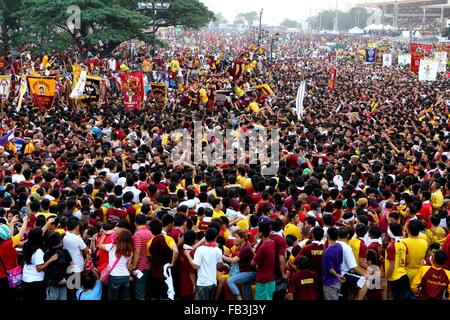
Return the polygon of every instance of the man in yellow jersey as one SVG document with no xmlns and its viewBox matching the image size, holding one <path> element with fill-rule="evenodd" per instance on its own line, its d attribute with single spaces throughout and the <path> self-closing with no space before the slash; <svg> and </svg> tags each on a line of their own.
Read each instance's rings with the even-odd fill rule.
<svg viewBox="0 0 450 320">
<path fill-rule="evenodd" d="M 427 242 L 419 237 L 421 226 L 421 221 L 416 219 L 410 221 L 407 226 L 407 231 L 408 237 L 402 240 L 406 246 L 407 252 L 406 261 L 406 265 L 405 269 L 410 281 L 412 281 L 419 269 L 423 264 L 424 259 L 425 259 L 428 246 Z"/>
<path fill-rule="evenodd" d="M 290 212 L 288 215 L 288 224 L 285 226 L 284 231 L 285 236 L 292 235 L 296 237 L 297 239 L 301 239 L 301 231 L 299 227 L 298 228 L 299 219 L 298 214 L 295 212 Z"/>
<path fill-rule="evenodd" d="M 406 263 L 406 245 L 401 241 L 402 227 L 399 223 L 391 222 L 388 228 L 388 234 L 391 240 L 386 250 L 385 261 L 385 277 L 388 281 L 388 284 L 393 296 L 393 300 L 405 300 L 406 295 L 409 290 L 409 279 L 406 273 L 405 265 Z"/>
</svg>

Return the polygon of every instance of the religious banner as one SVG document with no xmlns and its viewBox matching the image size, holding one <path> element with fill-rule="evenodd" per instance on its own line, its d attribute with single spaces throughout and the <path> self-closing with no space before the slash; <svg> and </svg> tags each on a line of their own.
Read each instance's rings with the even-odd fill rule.
<svg viewBox="0 0 450 320">
<path fill-rule="evenodd" d="M 11 82 L 11 75 L 0 75 L 0 102 L 2 102 L 2 103 L 8 99 L 10 94 Z"/>
<path fill-rule="evenodd" d="M 448 69 L 447 68 L 448 59 L 447 52 L 442 51 L 444 52 L 435 52 L 434 55 L 434 60 L 438 61 L 439 62 L 438 67 L 438 72 L 444 72 Z"/>
<path fill-rule="evenodd" d="M 374 48 L 367 48 L 366 51 L 366 62 L 369 63 L 375 63 L 376 59 L 376 49 Z"/>
<path fill-rule="evenodd" d="M 387 53 L 383 54 L 383 67 L 390 67 L 392 64 L 392 54 L 385 54 Z"/>
<path fill-rule="evenodd" d="M 417 73 L 419 72 L 420 62 L 423 59 L 427 56 L 429 57 L 431 55 L 431 51 L 432 45 L 430 44 L 411 44 L 410 51 L 411 49 L 411 71 Z"/>
<path fill-rule="evenodd" d="M 162 108 L 166 105 L 167 99 L 167 85 L 165 84 L 160 84 L 152 83 L 150 84 L 151 90 L 151 94 L 156 103 L 158 107 Z"/>
<path fill-rule="evenodd" d="M 100 84 L 103 78 L 91 76 L 87 76 L 85 85 L 83 95 L 81 98 L 81 102 L 84 104 L 89 105 L 94 104 L 98 104 L 101 95 Z"/>
<path fill-rule="evenodd" d="M 381 64 L 381 66 L 384 62 L 384 54 L 388 53 L 389 49 L 389 46 L 384 45 L 376 48 L 376 58 L 375 60 L 377 64 Z"/>
<path fill-rule="evenodd" d="M 121 82 L 121 88 L 123 92 L 124 98 L 124 106 L 126 110 L 135 109 L 140 109 L 145 97 L 145 91 L 144 86 L 143 75 L 142 71 L 136 71 L 130 72 L 120 74 Z"/>
<path fill-rule="evenodd" d="M 420 61 L 419 74 L 419 80 L 422 81 L 435 81 L 437 78 L 438 70 L 438 66 L 439 62 L 434 60 L 424 60 L 424 59 Z"/>
<path fill-rule="evenodd" d="M 35 77 L 29 76 L 28 81 L 30 89 L 30 92 L 34 100 L 34 106 L 43 109 L 50 109 L 53 105 L 54 98 L 56 90 L 56 79 L 53 77 Z"/>
<path fill-rule="evenodd" d="M 333 91 L 334 90 L 336 86 L 337 74 L 337 69 L 333 66 L 332 66 L 329 73 L 328 78 L 328 82 L 327 87 L 329 91 Z"/>
<path fill-rule="evenodd" d="M 399 54 L 398 57 L 398 65 L 400 66 L 409 65 L 411 62 L 411 55 L 409 54 Z"/>
</svg>

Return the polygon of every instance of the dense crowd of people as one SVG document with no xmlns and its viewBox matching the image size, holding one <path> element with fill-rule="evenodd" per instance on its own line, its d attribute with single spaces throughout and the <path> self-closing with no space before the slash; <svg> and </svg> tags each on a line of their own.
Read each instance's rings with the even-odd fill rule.
<svg viewBox="0 0 450 320">
<path fill-rule="evenodd" d="M 2 104 L 0 134 L 0 299 L 47 300 L 273 300 L 447 300 L 450 287 L 450 143 L 450 79 L 442 73 L 435 82 L 422 82 L 406 67 L 364 63 L 356 53 L 367 46 L 368 39 L 352 39 L 344 51 L 325 50 L 321 37 L 298 35 L 281 36 L 271 60 L 266 47 L 255 45 L 239 34 L 201 31 L 174 34 L 152 59 L 150 47 L 138 42 L 126 42 L 107 56 L 93 50 L 78 55 L 72 51 L 35 55 L 23 49 L 0 56 L 2 74 L 12 74 L 18 87 L 20 74 L 61 72 L 61 90 L 50 110 L 34 109 L 32 97 L 25 97 L 21 108 L 17 108 L 17 92 Z M 170 152 L 183 141 L 176 129 L 194 130 L 194 121 L 200 121 L 204 129 L 202 148 L 216 145 L 212 130 L 232 130 L 232 137 L 246 139 L 246 132 L 257 127 L 280 130 L 278 172 L 275 176 L 264 176 L 262 170 L 270 160 L 260 157 L 256 164 L 202 163 L 176 162 Z M 143 69 L 147 83 L 165 83 L 170 88 L 166 105 L 157 105 L 150 92 L 141 110 L 125 110 L 117 74 L 128 69 Z M 106 92 L 100 103 L 77 108 L 63 92 L 72 85 L 67 77 L 73 64 L 81 64 L 90 74 L 106 78 Z M 306 80 L 305 115 L 300 120 L 295 112 L 297 91 L 301 82 Z M 330 67 L 336 67 L 338 75 L 335 91 L 326 89 Z M 390 49 L 394 54 L 400 45 L 391 43 Z M 262 85 L 266 90 L 253 89 Z"/>
</svg>

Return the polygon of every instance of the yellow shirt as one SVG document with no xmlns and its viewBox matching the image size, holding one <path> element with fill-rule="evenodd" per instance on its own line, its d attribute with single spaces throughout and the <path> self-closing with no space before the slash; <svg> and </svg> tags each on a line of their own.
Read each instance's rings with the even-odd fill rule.
<svg viewBox="0 0 450 320">
<path fill-rule="evenodd" d="M 418 238 L 417 239 L 413 238 L 406 238 L 402 240 L 406 246 L 407 250 L 406 261 L 406 265 L 405 269 L 408 276 L 411 281 L 414 278 L 419 269 L 423 264 L 423 260 L 425 259 L 427 248 L 428 250 L 428 244 L 425 240 Z"/>
<path fill-rule="evenodd" d="M 444 241 L 446 237 L 446 233 L 444 229 L 440 227 L 437 227 L 434 231 L 430 229 L 426 229 L 427 240 L 429 245 L 430 245 L 433 243 L 437 243 L 442 244 Z"/>
<path fill-rule="evenodd" d="M 242 176 L 238 176 L 236 180 L 236 181 L 243 189 L 247 189 L 251 187 L 252 187 L 252 183 L 250 178 L 247 178 Z"/>
<path fill-rule="evenodd" d="M 434 209 L 439 209 L 442 207 L 444 200 L 444 198 L 441 190 L 440 189 L 432 193 L 431 200 L 433 208 Z"/>
<path fill-rule="evenodd" d="M 14 248 L 20 244 L 21 240 L 18 234 L 16 235 L 11 238 L 12 240 L 12 244 L 13 248 Z"/>
<path fill-rule="evenodd" d="M 175 73 L 177 73 L 180 67 L 180 65 L 179 61 L 174 59 L 175 60 L 172 60 L 170 64 L 171 68 L 171 71 Z"/>
<path fill-rule="evenodd" d="M 292 235 L 296 237 L 297 239 L 301 239 L 301 231 L 299 227 L 291 223 L 289 223 L 285 226 L 284 231 L 285 236 Z"/>
<path fill-rule="evenodd" d="M 226 215 L 224 213 L 221 209 L 220 211 L 213 210 L 213 214 L 212 218 L 215 219 L 219 218 Z"/>
<path fill-rule="evenodd" d="M 406 245 L 400 241 L 401 242 L 390 243 L 386 249 L 385 260 L 385 270 L 387 271 L 389 268 L 390 261 L 394 261 L 394 269 L 388 281 L 394 281 L 399 279 L 406 274 L 405 266 L 406 262 Z"/>
<path fill-rule="evenodd" d="M 259 103 L 253 102 L 252 103 L 251 102 L 246 110 L 248 112 L 253 111 L 251 112 L 258 113 L 260 110 L 260 108 L 258 104 Z"/>
<path fill-rule="evenodd" d="M 362 268 L 360 264 L 359 258 L 360 258 L 361 245 L 362 241 L 361 239 L 355 237 L 348 241 L 348 245 L 351 247 L 358 265 Z"/>
<path fill-rule="evenodd" d="M 58 217 L 56 216 L 58 215 L 47 212 L 40 212 L 42 213 L 38 213 L 37 216 L 37 217 L 40 216 L 44 216 L 46 220 L 47 220 L 52 217 Z"/>
</svg>

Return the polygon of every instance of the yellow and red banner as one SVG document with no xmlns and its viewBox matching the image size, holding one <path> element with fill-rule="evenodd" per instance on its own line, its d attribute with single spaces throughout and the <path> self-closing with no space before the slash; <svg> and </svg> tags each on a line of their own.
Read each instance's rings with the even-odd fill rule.
<svg viewBox="0 0 450 320">
<path fill-rule="evenodd" d="M 145 97 L 145 93 L 143 75 L 142 71 L 134 71 L 120 74 L 121 86 L 123 93 L 124 98 L 123 99 L 125 110 L 140 109 Z"/>
<path fill-rule="evenodd" d="M 39 77 L 29 76 L 28 81 L 30 92 L 34 100 L 34 106 L 43 109 L 49 109 L 52 107 L 56 90 L 56 78 L 52 77 Z"/>
<path fill-rule="evenodd" d="M 150 84 L 151 90 L 151 94 L 155 102 L 158 107 L 163 108 L 165 105 L 167 101 L 167 85 L 165 84 L 160 84 L 152 83 Z"/>
<path fill-rule="evenodd" d="M 432 44 L 421 44 L 413 43 L 410 48 L 411 54 L 411 71 L 417 73 L 419 73 L 420 65 L 420 60 L 424 59 L 426 55 L 427 56 L 430 57 L 431 55 Z"/>
<path fill-rule="evenodd" d="M 327 86 L 329 91 L 333 91 L 334 90 L 336 86 L 337 74 L 337 69 L 333 66 L 332 66 L 329 73 L 328 78 L 328 86 Z"/>
</svg>

